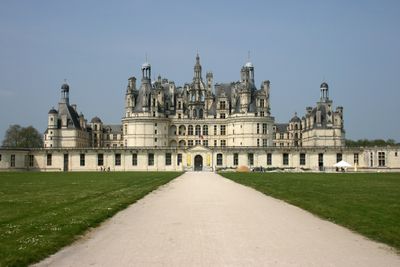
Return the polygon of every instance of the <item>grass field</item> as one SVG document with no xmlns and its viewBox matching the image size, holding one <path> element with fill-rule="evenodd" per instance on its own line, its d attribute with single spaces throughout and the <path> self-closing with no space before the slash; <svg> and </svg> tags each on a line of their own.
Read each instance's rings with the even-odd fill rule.
<svg viewBox="0 0 400 267">
<path fill-rule="evenodd" d="M 31 173 L 27 172 L 15 173 L 0 173 L 0 266 L 24 266 L 30 263 L 36 262 L 55 252 L 60 248 L 70 243 L 89 228 L 97 225 L 120 210 L 144 196 L 153 190 L 177 177 L 180 173 L 167 172 L 147 173 L 112 172 L 82 173 Z"/>
<path fill-rule="evenodd" d="M 372 239 L 391 245 L 400 251 L 400 174 L 396 173 L 348 174 L 349 173 L 331 174 L 291 173 L 220 173 L 224 176 L 234 181 L 251 187 L 266 194 L 280 199 L 309 211 L 321 217 L 360 233 Z"/>
</svg>

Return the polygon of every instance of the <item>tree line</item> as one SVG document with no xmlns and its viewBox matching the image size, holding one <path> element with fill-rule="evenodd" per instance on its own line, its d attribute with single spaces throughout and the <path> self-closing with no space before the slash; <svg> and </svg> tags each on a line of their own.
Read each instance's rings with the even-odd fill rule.
<svg viewBox="0 0 400 267">
<path fill-rule="evenodd" d="M 2 143 L 2 147 L 19 148 L 39 148 L 43 147 L 43 143 L 42 134 L 37 130 L 33 126 L 23 127 L 17 124 L 10 126 L 6 131 L 4 139 Z"/>
<path fill-rule="evenodd" d="M 364 147 L 383 146 L 393 146 L 400 145 L 400 143 L 398 143 L 393 139 L 389 139 L 385 140 L 381 139 L 372 139 L 374 140 L 362 139 L 356 140 L 346 139 L 345 142 L 346 146 L 349 147 Z"/>
</svg>

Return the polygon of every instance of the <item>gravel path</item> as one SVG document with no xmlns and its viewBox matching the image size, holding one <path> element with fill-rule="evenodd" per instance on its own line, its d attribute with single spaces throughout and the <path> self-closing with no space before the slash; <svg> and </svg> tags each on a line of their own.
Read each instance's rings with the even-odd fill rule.
<svg viewBox="0 0 400 267">
<path fill-rule="evenodd" d="M 242 186 L 211 172 L 188 172 L 118 214 L 99 227 L 92 231 L 77 242 L 36 265 L 39 266 L 400 266 L 400 257 L 387 246 L 369 240 L 344 228 L 318 218 L 298 208 L 262 194 L 252 189 Z"/>
</svg>

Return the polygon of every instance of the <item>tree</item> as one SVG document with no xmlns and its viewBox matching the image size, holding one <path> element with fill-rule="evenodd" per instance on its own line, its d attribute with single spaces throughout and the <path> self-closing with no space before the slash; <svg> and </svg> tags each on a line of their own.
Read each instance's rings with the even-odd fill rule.
<svg viewBox="0 0 400 267">
<path fill-rule="evenodd" d="M 43 147 L 43 143 L 42 136 L 34 127 L 30 126 L 26 127 L 22 127 L 16 124 L 17 125 L 12 125 L 6 130 L 5 137 L 2 144 L 4 147 L 21 148 L 38 148 Z"/>
</svg>

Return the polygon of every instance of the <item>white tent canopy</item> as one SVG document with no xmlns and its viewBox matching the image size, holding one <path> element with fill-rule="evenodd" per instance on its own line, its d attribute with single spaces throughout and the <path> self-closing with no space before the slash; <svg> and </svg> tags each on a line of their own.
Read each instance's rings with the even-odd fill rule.
<svg viewBox="0 0 400 267">
<path fill-rule="evenodd" d="M 334 164 L 334 167 L 343 168 L 351 167 L 351 164 L 347 163 L 348 162 L 341 160 L 343 161 L 337 162 L 339 163 Z"/>
</svg>

